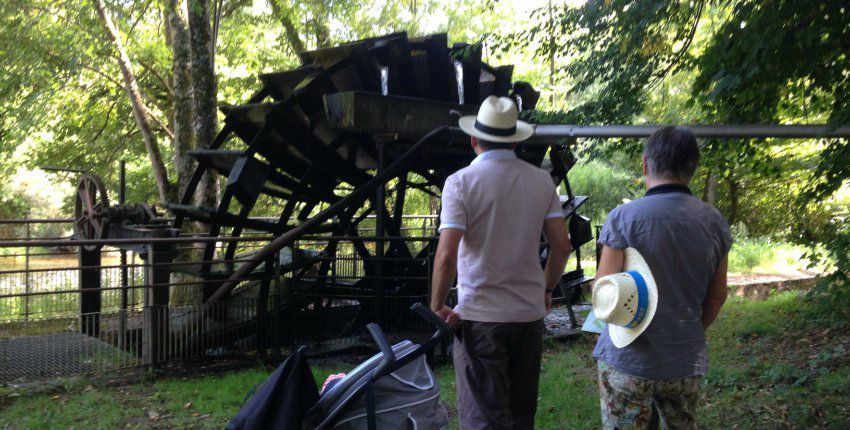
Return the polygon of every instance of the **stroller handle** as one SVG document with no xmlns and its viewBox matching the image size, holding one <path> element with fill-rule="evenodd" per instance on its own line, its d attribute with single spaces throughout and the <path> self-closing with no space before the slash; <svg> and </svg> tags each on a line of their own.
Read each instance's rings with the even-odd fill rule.
<svg viewBox="0 0 850 430">
<path fill-rule="evenodd" d="M 432 339 L 442 339 L 451 333 L 451 328 L 437 315 L 427 307 L 421 303 L 416 303 L 411 306 L 411 310 L 413 311 L 427 321 L 436 326 L 438 331 L 432 336 Z"/>
<path fill-rule="evenodd" d="M 382 364 L 386 365 L 395 362 L 396 358 L 394 353 L 382 330 L 378 324 L 374 323 L 371 323 L 366 326 L 372 338 L 379 348 L 383 355 Z"/>
<path fill-rule="evenodd" d="M 430 323 L 436 326 L 437 330 L 430 339 L 410 353 L 397 358 L 379 325 L 374 323 L 367 324 L 367 328 L 371 336 L 381 351 L 383 356 L 381 361 L 370 373 L 369 380 L 366 385 L 367 420 L 368 430 L 376 430 L 374 381 L 404 366 L 431 350 L 438 344 L 451 335 L 452 330 L 442 319 L 421 303 L 416 303 L 411 306 L 411 310 Z"/>
<path fill-rule="evenodd" d="M 383 356 L 381 362 L 374 371 L 374 376 L 379 377 L 391 372 L 391 371 L 404 365 L 413 359 L 417 355 L 411 355 L 398 361 L 383 331 L 377 323 L 369 323 L 367 328 L 373 340 L 380 350 Z M 426 343 L 418 349 L 423 352 L 429 350 L 451 334 L 451 329 L 442 319 L 421 303 L 416 303 L 411 306 L 411 310 L 430 323 L 436 326 L 437 330 Z"/>
</svg>

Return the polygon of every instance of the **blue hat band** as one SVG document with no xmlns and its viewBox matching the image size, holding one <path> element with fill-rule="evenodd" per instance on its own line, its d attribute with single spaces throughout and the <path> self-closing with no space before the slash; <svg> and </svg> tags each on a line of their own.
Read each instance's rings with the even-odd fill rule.
<svg viewBox="0 0 850 430">
<path fill-rule="evenodd" d="M 644 278 L 638 271 L 629 271 L 627 272 L 634 280 L 637 288 L 638 300 L 637 309 L 633 319 L 624 327 L 631 328 L 635 328 L 643 321 L 646 316 L 649 301 L 648 296 L 648 288 Z"/>
</svg>

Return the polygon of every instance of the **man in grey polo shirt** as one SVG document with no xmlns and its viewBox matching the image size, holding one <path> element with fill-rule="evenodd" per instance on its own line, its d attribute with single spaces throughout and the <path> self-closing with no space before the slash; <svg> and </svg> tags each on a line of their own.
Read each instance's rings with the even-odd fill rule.
<svg viewBox="0 0 850 430">
<path fill-rule="evenodd" d="M 727 222 L 716 209 L 693 196 L 687 186 L 698 164 L 699 150 L 692 131 L 682 127 L 665 127 L 652 134 L 646 143 L 643 155 L 643 168 L 648 190 L 644 197 L 614 209 L 608 216 L 598 240 L 603 247 L 597 278 L 622 271 L 624 262 L 624 248 L 636 248 L 646 260 L 658 287 L 658 306 L 654 318 L 647 328 L 634 342 L 623 348 L 615 348 L 606 330 L 601 334 L 593 354 L 598 361 L 602 421 L 604 429 L 645 429 L 650 419 L 653 403 L 658 409 L 661 419 L 669 429 L 696 429 L 695 411 L 699 395 L 699 384 L 708 367 L 705 331 L 715 319 L 727 296 L 727 254 L 731 246 L 731 238 Z"/>
<path fill-rule="evenodd" d="M 477 116 L 460 118 L 460 127 L 471 136 L 471 144 L 477 156 L 471 164 L 448 177 L 443 188 L 439 245 L 435 256 L 431 303 L 432 310 L 457 329 L 453 348 L 460 426 L 464 430 L 533 429 L 542 349 L 543 319 L 551 305 L 551 294 L 562 274 L 571 249 L 559 198 L 549 174 L 517 158 L 512 149 L 517 142 L 527 139 L 534 132 L 530 125 L 517 120 L 517 107 L 510 98 L 489 97 L 484 102 Z M 541 269 L 539 253 L 540 236 L 546 233 L 550 250 L 545 270 Z M 457 273 L 458 306 L 453 310 L 444 304 Z"/>
</svg>

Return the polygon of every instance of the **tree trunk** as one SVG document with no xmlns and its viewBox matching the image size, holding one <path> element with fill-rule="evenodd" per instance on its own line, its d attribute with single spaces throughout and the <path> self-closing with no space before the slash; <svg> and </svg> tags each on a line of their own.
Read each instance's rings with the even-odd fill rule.
<svg viewBox="0 0 850 430">
<path fill-rule="evenodd" d="M 299 56 L 306 50 L 304 44 L 299 35 L 294 25 L 289 16 L 282 16 L 281 21 L 285 31 L 285 36 L 291 47 L 294 53 Z"/>
<path fill-rule="evenodd" d="M 191 36 L 191 65 L 193 81 L 193 128 L 195 139 L 195 148 L 204 148 L 209 147 L 215 137 L 217 129 L 217 88 L 215 75 L 210 16 L 209 0 L 189 0 L 189 24 Z M 216 207 L 219 196 L 219 183 L 217 175 L 213 170 L 207 170 L 196 192 L 195 199 L 196 205 L 203 207 Z"/>
<path fill-rule="evenodd" d="M 330 31 L 327 23 L 330 14 L 327 6 L 323 0 L 313 0 L 314 14 L 310 24 L 316 37 L 317 48 L 325 48 L 331 46 L 331 42 Z"/>
<path fill-rule="evenodd" d="M 273 0 L 269 2 L 272 8 L 272 12 L 280 20 L 282 25 L 284 28 L 284 34 L 282 39 L 285 39 L 295 55 L 300 57 L 301 53 L 305 52 L 306 50 L 305 46 L 292 20 L 290 9 L 285 9 L 281 4 L 281 0 Z"/>
<path fill-rule="evenodd" d="M 555 66 L 555 22 L 553 12 L 552 1 L 548 0 L 549 24 L 549 32 L 550 34 L 548 52 L 549 50 L 549 75 L 550 95 L 549 99 L 551 107 L 554 107 L 555 83 L 555 77 L 556 73 Z"/>
<path fill-rule="evenodd" d="M 113 22 L 110 14 L 106 9 L 102 0 L 94 0 L 94 4 L 103 22 L 108 35 L 119 55 L 118 64 L 123 76 L 125 90 L 130 100 L 136 122 L 142 136 L 150 161 L 157 184 L 159 197 L 162 202 L 175 201 L 175 194 L 172 186 L 169 181 L 159 148 L 149 122 L 147 109 L 144 104 L 142 96 L 129 58 L 124 47 L 119 33 Z"/>
<path fill-rule="evenodd" d="M 182 197 L 193 171 L 193 163 L 187 153 L 193 146 L 192 110 L 193 106 L 191 56 L 191 45 L 186 4 L 185 0 L 168 0 L 166 4 L 172 55 L 172 86 L 174 95 L 173 114 L 173 126 L 174 139 L 172 145 L 174 156 L 174 164 L 177 175 L 179 193 Z"/>
<path fill-rule="evenodd" d="M 326 24 L 322 19 L 325 18 L 314 18 L 312 22 L 314 30 L 316 37 L 317 48 L 323 48 L 331 46 L 330 32 Z"/>
<path fill-rule="evenodd" d="M 729 197 L 730 201 L 728 221 L 729 225 L 734 225 L 738 220 L 739 192 L 739 184 L 737 179 L 734 174 L 734 166 L 730 173 L 728 178 L 729 192 Z"/>
<path fill-rule="evenodd" d="M 718 182 L 717 177 L 713 172 L 709 171 L 706 180 L 706 184 L 704 188 L 703 195 L 703 200 L 707 203 L 713 206 L 716 206 Z"/>
</svg>

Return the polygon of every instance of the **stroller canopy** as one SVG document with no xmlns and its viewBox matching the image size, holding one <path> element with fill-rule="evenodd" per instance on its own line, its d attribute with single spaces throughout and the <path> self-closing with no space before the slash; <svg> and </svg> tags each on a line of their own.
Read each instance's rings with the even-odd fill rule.
<svg viewBox="0 0 850 430">
<path fill-rule="evenodd" d="M 426 363 L 424 355 L 420 355 L 411 362 L 374 382 L 376 422 L 378 428 L 441 429 L 449 423 L 445 409 L 439 402 L 440 387 L 433 373 Z M 368 381 L 371 373 L 383 359 L 383 354 L 379 353 L 360 365 L 325 393 L 304 419 L 304 429 L 362 429 L 367 427 L 367 402 L 363 392 L 363 387 Z M 409 341 L 404 341 L 392 346 L 393 353 L 400 359 L 409 354 L 418 352 L 420 347 Z"/>
</svg>

